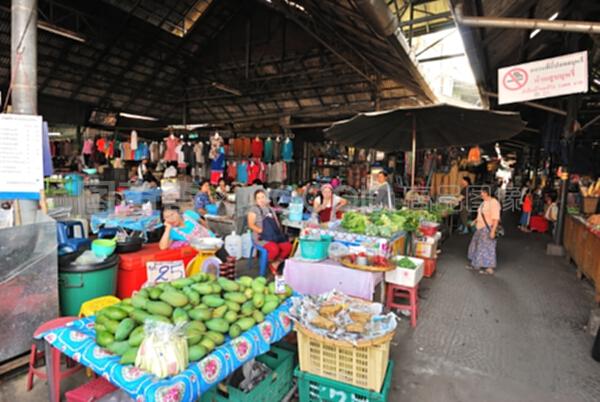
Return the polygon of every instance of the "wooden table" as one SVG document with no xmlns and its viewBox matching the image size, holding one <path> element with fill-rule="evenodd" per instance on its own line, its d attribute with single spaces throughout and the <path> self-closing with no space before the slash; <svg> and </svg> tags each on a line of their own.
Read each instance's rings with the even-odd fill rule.
<svg viewBox="0 0 600 402">
<path fill-rule="evenodd" d="M 564 245 L 568 258 L 574 261 L 577 266 L 577 272 L 578 278 L 585 277 L 592 281 L 595 287 L 595 301 L 600 304 L 600 236 L 594 234 L 586 224 L 580 218 L 571 215 L 567 215 L 565 223 L 564 240 Z"/>
</svg>

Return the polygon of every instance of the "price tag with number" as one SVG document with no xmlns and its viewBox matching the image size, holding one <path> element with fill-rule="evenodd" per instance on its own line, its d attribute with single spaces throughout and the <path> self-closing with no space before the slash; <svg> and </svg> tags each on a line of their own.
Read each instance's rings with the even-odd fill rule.
<svg viewBox="0 0 600 402">
<path fill-rule="evenodd" d="M 146 263 L 147 273 L 147 281 L 151 283 L 169 282 L 181 278 L 185 278 L 185 267 L 182 259 L 177 261 L 171 261 L 149 262 Z"/>
</svg>

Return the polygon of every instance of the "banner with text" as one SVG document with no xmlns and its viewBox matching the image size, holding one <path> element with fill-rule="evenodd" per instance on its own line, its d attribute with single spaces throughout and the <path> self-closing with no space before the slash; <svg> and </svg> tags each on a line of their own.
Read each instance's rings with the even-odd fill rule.
<svg viewBox="0 0 600 402">
<path fill-rule="evenodd" d="M 566 95 L 576 93 L 584 93 L 588 91 L 588 60 L 587 51 L 584 51 L 546 59 L 498 69 L 498 86 L 499 104 L 505 104 Z"/>
</svg>

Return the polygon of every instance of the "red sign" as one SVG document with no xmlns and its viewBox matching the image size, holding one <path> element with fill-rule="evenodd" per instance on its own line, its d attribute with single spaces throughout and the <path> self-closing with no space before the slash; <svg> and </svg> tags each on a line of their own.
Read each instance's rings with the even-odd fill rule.
<svg viewBox="0 0 600 402">
<path fill-rule="evenodd" d="M 503 80 L 503 84 L 505 88 L 512 91 L 517 90 L 523 88 L 526 84 L 528 80 L 528 74 L 524 69 L 520 68 L 513 68 L 505 73 Z"/>
</svg>

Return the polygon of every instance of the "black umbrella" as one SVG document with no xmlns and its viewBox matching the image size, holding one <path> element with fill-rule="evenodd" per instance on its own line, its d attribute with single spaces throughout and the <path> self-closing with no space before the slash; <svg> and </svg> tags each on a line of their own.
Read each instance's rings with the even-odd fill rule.
<svg viewBox="0 0 600 402">
<path fill-rule="evenodd" d="M 361 113 L 350 119 L 335 123 L 325 131 L 326 137 L 337 142 L 362 148 L 390 151 L 413 151 L 412 176 L 412 186 L 414 187 L 415 160 L 414 156 L 417 149 L 428 149 L 455 146 L 466 146 L 492 142 L 511 138 L 521 132 L 525 126 L 518 113 L 492 111 L 460 107 L 447 104 L 437 104 L 417 107 L 408 107 L 379 112 Z"/>
</svg>

